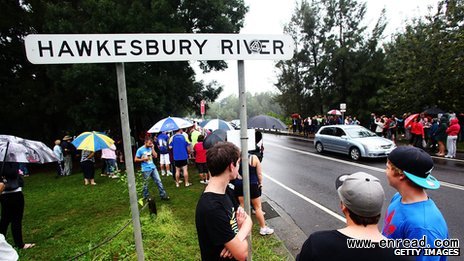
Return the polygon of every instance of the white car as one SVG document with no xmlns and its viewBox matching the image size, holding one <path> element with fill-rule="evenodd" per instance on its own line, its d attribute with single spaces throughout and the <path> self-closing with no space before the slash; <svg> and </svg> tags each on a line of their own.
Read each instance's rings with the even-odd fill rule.
<svg viewBox="0 0 464 261">
<path fill-rule="evenodd" d="M 349 155 L 353 160 L 358 161 L 361 157 L 374 158 L 387 157 L 392 150 L 396 148 L 395 143 L 388 139 L 379 136 L 367 129 L 358 125 L 330 125 L 321 127 L 315 135 L 314 144 L 317 152 L 321 153 L 324 151 L 330 151 Z"/>
</svg>

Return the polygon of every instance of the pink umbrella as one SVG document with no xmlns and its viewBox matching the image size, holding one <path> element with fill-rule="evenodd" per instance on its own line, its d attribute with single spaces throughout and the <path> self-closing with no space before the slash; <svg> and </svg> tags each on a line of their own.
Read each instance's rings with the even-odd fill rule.
<svg viewBox="0 0 464 261">
<path fill-rule="evenodd" d="M 418 117 L 420 115 L 418 114 L 413 114 L 409 116 L 405 119 L 404 123 L 404 127 L 407 128 L 411 125 L 412 120 Z"/>
<path fill-rule="evenodd" d="M 331 115 L 342 115 L 342 114 L 339 110 L 333 109 L 327 112 L 329 113 L 326 114 Z"/>
</svg>

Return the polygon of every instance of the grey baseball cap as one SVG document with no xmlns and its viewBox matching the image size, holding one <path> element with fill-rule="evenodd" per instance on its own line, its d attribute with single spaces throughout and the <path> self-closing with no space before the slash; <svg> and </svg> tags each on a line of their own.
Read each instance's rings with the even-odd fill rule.
<svg viewBox="0 0 464 261">
<path fill-rule="evenodd" d="M 345 206 L 354 213 L 362 217 L 375 217 L 381 213 L 382 208 L 385 197 L 384 191 L 380 182 L 377 178 L 369 174 L 362 172 L 357 172 L 352 174 L 343 174 L 336 179 L 335 185 L 340 199 Z"/>
</svg>

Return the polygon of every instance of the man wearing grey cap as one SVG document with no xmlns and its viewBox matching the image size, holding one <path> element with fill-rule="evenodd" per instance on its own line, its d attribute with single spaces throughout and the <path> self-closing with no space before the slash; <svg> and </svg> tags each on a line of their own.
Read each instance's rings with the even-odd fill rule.
<svg viewBox="0 0 464 261">
<path fill-rule="evenodd" d="M 342 211 L 346 218 L 346 227 L 341 229 L 316 232 L 310 235 L 303 245 L 301 251 L 296 260 L 370 260 L 409 260 L 408 257 L 400 256 L 395 256 L 393 248 L 381 248 L 378 243 L 386 238 L 380 232 L 377 225 L 381 215 L 382 206 L 385 199 L 384 192 L 378 178 L 363 172 L 358 172 L 350 175 L 343 175 L 337 178 L 336 183 L 336 187 L 340 201 L 340 206 Z M 365 247 L 360 246 L 354 247 L 351 243 L 357 239 L 366 241 L 373 244 Z"/>
<path fill-rule="evenodd" d="M 446 222 L 442 214 L 432 199 L 428 197 L 425 189 L 439 189 L 440 183 L 431 174 L 434 164 L 430 155 L 423 150 L 415 147 L 407 146 L 395 148 L 389 155 L 386 166 L 386 176 L 389 184 L 398 191 L 393 197 L 388 208 L 385 218 L 383 230 L 382 234 L 389 238 L 396 239 L 421 239 L 425 236 L 427 242 L 430 246 L 430 248 L 434 248 L 434 239 L 448 239 L 448 230 Z M 447 256 L 418 256 L 415 260 L 446 260 Z"/>
</svg>

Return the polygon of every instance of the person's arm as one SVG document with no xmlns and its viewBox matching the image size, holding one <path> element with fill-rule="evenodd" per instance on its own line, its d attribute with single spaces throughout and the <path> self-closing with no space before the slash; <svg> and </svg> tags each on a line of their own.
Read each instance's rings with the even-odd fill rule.
<svg viewBox="0 0 464 261">
<path fill-rule="evenodd" d="M 239 208 L 237 212 L 237 222 L 239 225 L 239 231 L 234 238 L 225 244 L 225 247 L 230 254 L 237 260 L 245 260 L 248 256 L 248 243 L 246 239 L 249 234 L 250 234 L 252 226 L 252 221 L 250 217 L 243 211 L 245 210 Z"/>
<path fill-rule="evenodd" d="M 256 155 L 252 155 L 253 161 L 253 165 L 256 167 L 258 179 L 258 183 L 261 188 L 262 186 L 262 167 L 260 162 L 257 156 Z"/>
<path fill-rule="evenodd" d="M 142 153 L 137 150 L 134 157 L 134 162 L 142 162 L 146 161 L 146 159 L 142 159 L 141 156 L 143 155 L 141 155 Z"/>
<path fill-rule="evenodd" d="M 152 154 L 153 158 L 157 158 L 157 154 L 154 147 L 154 143 L 151 147 Z"/>
</svg>

